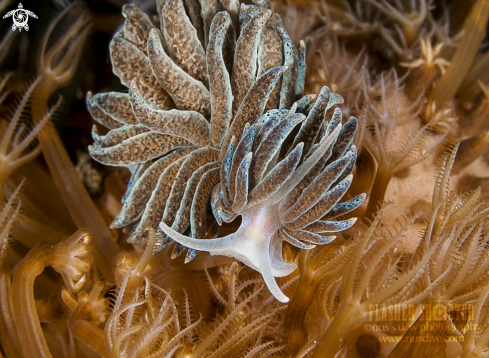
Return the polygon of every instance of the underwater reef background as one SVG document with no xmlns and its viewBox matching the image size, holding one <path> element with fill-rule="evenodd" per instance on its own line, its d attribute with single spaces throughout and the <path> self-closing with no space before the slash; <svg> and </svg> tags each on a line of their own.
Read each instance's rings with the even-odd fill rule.
<svg viewBox="0 0 489 358">
<path fill-rule="evenodd" d="M 0 355 L 7 357 L 489 357 L 489 239 L 487 222 L 489 186 L 489 65 L 488 40 L 489 0 L 397 0 L 247 1 L 239 8 L 234 1 L 140 1 L 130 7 L 118 0 L 76 2 L 42 1 L 22 3 L 39 18 L 29 18 L 29 31 L 12 31 L 12 18 L 0 19 L 0 180 L 2 208 L 0 219 Z M 260 17 L 264 24 L 277 13 L 286 31 L 277 30 L 282 46 L 293 46 L 305 55 L 305 84 L 280 108 L 290 115 L 308 114 L 326 93 L 334 95 L 314 138 L 309 155 L 323 144 L 330 123 L 355 117 L 359 125 L 344 157 L 357 158 L 350 187 L 341 202 L 366 197 L 364 203 L 335 219 L 348 223 L 332 242 L 314 247 L 294 237 L 284 240 L 281 260 L 298 266 L 292 273 L 275 279 L 277 288 L 291 300 L 285 304 L 277 300 L 260 273 L 236 259 L 202 252 L 179 256 L 185 248 L 174 243 L 154 256 L 162 235 L 158 227 L 141 227 L 140 240 L 129 243 L 130 229 L 112 229 L 131 181 L 131 170 L 121 166 L 105 166 L 92 159 L 87 148 L 101 137 L 112 141 L 111 133 L 93 119 L 87 108 L 87 93 L 129 92 L 115 74 L 109 46 L 118 28 L 135 46 L 142 37 L 144 49 L 149 35 L 140 22 L 163 27 L 160 10 L 166 2 L 181 4 L 193 22 L 212 29 L 207 13 L 215 8 L 228 9 L 235 27 Z M 233 221 L 217 223 L 209 202 L 203 220 L 209 222 L 206 238 L 222 238 L 237 231 L 242 222 L 235 201 Z M 18 7 L 14 1 L 0 0 L 0 16 Z M 296 125 L 282 148 L 291 148 L 302 125 Z M 288 111 L 301 97 L 311 105 Z M 282 149 L 276 158 L 288 158 L 290 153 Z M 284 54 L 286 70 L 294 66 Z M 332 223 L 325 214 L 321 223 Z M 332 182 L 344 180 L 340 173 Z"/>
</svg>

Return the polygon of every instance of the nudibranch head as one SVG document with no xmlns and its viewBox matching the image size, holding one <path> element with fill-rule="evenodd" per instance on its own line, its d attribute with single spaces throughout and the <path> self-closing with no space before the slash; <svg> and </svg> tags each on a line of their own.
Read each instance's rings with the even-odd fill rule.
<svg viewBox="0 0 489 358">
<path fill-rule="evenodd" d="M 157 253 L 176 240 L 171 257 L 177 257 L 187 249 L 186 262 L 192 260 L 199 251 L 208 251 L 213 255 L 224 255 L 236 258 L 261 273 L 271 292 L 282 302 L 288 301 L 276 283 L 274 278 L 289 275 L 296 265 L 282 259 L 282 241 L 306 250 L 335 239 L 332 233 L 347 229 L 355 223 L 355 219 L 335 221 L 334 219 L 357 208 L 365 198 L 363 194 L 343 203 L 339 202 L 351 184 L 357 150 L 352 141 L 358 122 L 352 116 L 343 126 L 341 112 L 337 107 L 329 121 L 325 111 L 344 100 L 324 86 L 316 99 L 314 95 L 303 96 L 305 76 L 305 45 L 303 40 L 297 48 L 287 33 L 278 14 L 274 14 L 270 1 L 256 1 L 256 5 L 240 5 L 236 0 L 198 1 L 166 0 L 158 0 L 159 28 L 133 4 L 124 6 L 125 23 L 114 36 L 110 46 L 113 71 L 129 89 L 128 93 L 87 94 L 87 105 L 95 120 L 111 129 L 107 135 L 100 136 L 95 126 L 93 132 L 94 145 L 88 148 L 92 157 L 103 164 L 130 167 L 132 174 L 121 210 L 112 223 L 115 228 L 124 227 L 132 244 L 143 240 L 145 229 L 151 227 L 157 230 Z M 225 237 L 210 239 L 206 235 L 211 223 L 222 225 L 233 221 L 239 215 L 243 219 L 236 232 Z"/>
</svg>

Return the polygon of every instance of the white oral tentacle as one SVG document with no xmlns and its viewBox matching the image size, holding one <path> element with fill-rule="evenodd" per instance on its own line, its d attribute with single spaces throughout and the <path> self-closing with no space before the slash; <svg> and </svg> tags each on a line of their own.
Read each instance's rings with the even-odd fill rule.
<svg viewBox="0 0 489 358">
<path fill-rule="evenodd" d="M 181 234 L 177 232 L 168 226 L 164 222 L 160 222 L 160 229 L 168 236 L 175 241 L 189 248 L 201 251 L 216 251 L 230 248 L 232 244 L 234 234 L 229 235 L 221 238 L 205 240 L 191 238 L 187 236 Z"/>
</svg>

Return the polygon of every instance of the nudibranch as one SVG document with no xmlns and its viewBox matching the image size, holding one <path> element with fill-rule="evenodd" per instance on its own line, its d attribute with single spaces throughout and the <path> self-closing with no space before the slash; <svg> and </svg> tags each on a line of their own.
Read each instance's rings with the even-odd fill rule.
<svg viewBox="0 0 489 358">
<path fill-rule="evenodd" d="M 129 167 L 132 172 L 121 210 L 112 223 L 112 227 L 123 228 L 130 235 L 129 242 L 136 243 L 145 239 L 145 229 L 152 226 L 158 233 L 155 254 L 174 242 L 172 259 L 187 251 L 185 262 L 192 260 L 199 251 L 234 257 L 261 273 L 272 294 L 283 303 L 288 301 L 274 279 L 290 274 L 297 266 L 282 259 L 283 240 L 303 250 L 334 241 L 334 233 L 351 227 L 357 219 L 333 220 L 359 207 L 365 198 L 364 194 L 340 203 L 352 180 L 352 172 L 356 159 L 356 147 L 352 144 L 358 121 L 353 116 L 342 126 L 342 113 L 337 107 L 329 121 L 325 112 L 344 100 L 324 86 L 315 100 L 315 95 L 303 95 L 305 76 L 305 45 L 303 40 L 297 48 L 286 31 L 278 14 L 274 14 L 270 0 L 256 0 L 254 5 L 240 5 L 236 0 L 157 0 L 157 26 L 134 5 L 124 5 L 125 24 L 115 34 L 110 46 L 113 71 L 129 89 L 127 93 L 87 94 L 87 105 L 94 119 L 111 130 L 103 137 L 93 128 L 94 145 L 89 147 L 90 156 L 103 164 Z M 242 221 L 237 231 L 224 237 L 209 238 L 213 227 L 234 221 L 240 215 Z"/>
</svg>

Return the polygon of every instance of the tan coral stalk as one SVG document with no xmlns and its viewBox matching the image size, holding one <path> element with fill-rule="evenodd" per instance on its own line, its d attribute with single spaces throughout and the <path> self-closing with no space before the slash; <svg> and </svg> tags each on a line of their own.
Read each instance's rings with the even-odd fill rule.
<svg viewBox="0 0 489 358">
<path fill-rule="evenodd" d="M 390 181 L 394 174 L 393 172 L 385 171 L 381 171 L 379 170 L 376 175 L 372 186 L 372 190 L 370 194 L 370 198 L 368 204 L 364 217 L 369 217 L 374 212 L 376 208 L 384 199 L 387 188 Z"/>
<path fill-rule="evenodd" d="M 118 251 L 117 245 L 107 226 L 91 199 L 78 176 L 76 171 L 53 125 L 49 124 L 38 134 L 43 153 L 57 187 L 73 219 L 78 227 L 87 227 L 98 234 L 95 237 L 96 255 L 99 259 L 98 264 L 104 275 L 105 279 L 110 280 L 112 276 L 111 261 Z M 53 29 L 62 18 L 73 12 L 74 4 L 66 9 L 55 18 L 44 37 L 41 54 L 38 61 L 38 69 L 41 79 L 39 84 L 33 96 L 32 112 L 35 124 L 43 117 L 47 110 L 47 105 L 49 98 L 54 91 L 68 83 L 75 73 L 80 57 L 84 42 L 89 33 L 88 18 L 83 12 L 59 41 L 47 50 L 47 44 L 52 35 Z"/>
<path fill-rule="evenodd" d="M 85 291 L 81 291 L 78 295 L 77 299 L 64 288 L 62 292 L 62 299 L 72 311 L 69 320 L 69 326 L 73 336 L 97 353 L 102 357 L 108 357 L 105 347 L 104 332 L 101 327 L 105 322 L 108 315 L 107 309 L 110 304 L 109 300 L 100 295 L 104 286 L 102 282 L 97 281 L 89 294 Z"/>
<path fill-rule="evenodd" d="M 459 89 L 457 93 L 459 100 L 465 105 L 469 105 L 475 101 L 476 97 L 482 92 L 486 92 L 481 87 L 479 83 L 487 83 L 489 80 L 489 50 L 480 58 L 475 60 L 470 70 L 467 74 Z"/>
<path fill-rule="evenodd" d="M 70 331 L 73 332 L 74 337 L 85 344 L 88 347 L 98 354 L 103 358 L 108 357 L 105 350 L 105 344 L 104 340 L 103 331 L 92 323 L 85 320 L 77 319 L 70 319 L 69 323 L 70 325 Z M 80 307 L 74 312 L 73 317 L 76 317 L 78 314 L 78 310 L 83 309 Z"/>
<path fill-rule="evenodd" d="M 364 217 L 369 217 L 374 214 L 376 207 L 383 201 L 389 183 L 394 174 L 400 171 L 416 164 L 428 157 L 437 147 L 443 141 L 444 137 L 436 143 L 433 147 L 428 150 L 421 149 L 419 145 L 422 141 L 429 126 L 425 125 L 416 133 L 411 133 L 411 141 L 408 140 L 404 146 L 396 153 L 390 152 L 383 141 L 389 135 L 382 132 L 377 122 L 374 122 L 374 126 L 377 137 L 373 139 L 378 142 L 376 144 L 372 140 L 366 141 L 366 146 L 375 158 L 378 164 L 378 167 L 370 195 L 369 202 Z"/>
<path fill-rule="evenodd" d="M 46 266 L 51 266 L 62 275 L 66 285 L 71 291 L 78 291 L 86 280 L 86 274 L 89 270 L 91 257 L 89 244 L 92 238 L 88 230 L 80 229 L 68 239 L 54 246 L 45 246 L 31 251 L 19 264 L 15 271 L 12 289 L 13 297 L 13 308 L 17 329 L 24 354 L 29 357 L 52 357 L 43 334 L 36 310 L 34 295 L 34 281 L 43 271 Z"/>
<path fill-rule="evenodd" d="M 8 258 L 9 236 L 9 232 L 19 212 L 20 207 L 20 203 L 18 199 L 19 188 L 18 187 L 4 208 L 0 218 L 0 223 L 2 226 L 2 230 L 0 238 L 0 340 L 2 347 L 8 358 L 22 357 L 22 352 L 18 335 L 14 320 L 14 315 L 12 309 L 12 302 L 11 283 L 10 270 Z"/>
<path fill-rule="evenodd" d="M 484 35 L 489 16 L 489 2 L 486 0 L 478 0 L 472 7 L 470 12 L 464 23 L 464 27 L 465 33 L 455 54 L 451 61 L 447 71 L 430 93 L 428 99 L 426 118 L 430 120 L 433 115 L 446 105 L 455 95 L 461 84 L 468 72 L 475 56 L 477 54 L 479 47 Z"/>
<path fill-rule="evenodd" d="M 305 326 L 306 312 L 316 299 L 320 288 L 327 282 L 331 280 L 336 280 L 342 273 L 345 267 L 346 259 L 354 247 L 354 245 L 344 248 L 342 242 L 336 242 L 325 247 L 310 260 L 306 262 L 310 252 L 305 250 L 300 252 L 298 265 L 300 272 L 300 277 L 296 292 L 301 294 L 295 294 L 287 308 L 285 319 L 285 328 L 287 336 L 287 348 L 289 354 L 296 354 L 307 339 L 308 332 Z M 325 265 L 321 266 L 326 257 L 333 257 Z"/>
<path fill-rule="evenodd" d="M 11 292 L 10 288 L 11 282 L 8 261 L 6 255 L 2 254 L 0 260 L 0 308 L 0 331 L 1 343 L 7 357 L 22 357 L 20 343 L 15 326 L 12 309 Z"/>
<path fill-rule="evenodd" d="M 479 135 L 461 142 L 459 150 L 459 154 L 456 158 L 455 164 L 453 170 L 455 174 L 459 173 L 465 168 L 476 160 L 488 150 L 489 140 L 489 131 L 485 130 Z"/>
<path fill-rule="evenodd" d="M 61 241 L 65 237 L 70 236 L 77 229 L 69 213 L 64 204 L 52 178 L 47 169 L 42 167 L 42 163 L 30 162 L 21 167 L 9 177 L 9 185 L 4 187 L 10 195 L 15 189 L 12 183 L 20 183 L 24 177 L 27 183 L 23 188 L 22 209 L 24 214 L 39 221 L 60 233 L 61 237 L 55 241 L 46 242 L 44 238 L 42 239 L 44 244 L 55 244 Z M 41 238 L 37 237 L 38 241 Z"/>
<path fill-rule="evenodd" d="M 118 251 L 115 240 L 79 178 L 73 165 L 53 125 L 49 125 L 42 131 L 39 136 L 44 155 L 57 186 L 58 187 L 66 205 L 78 227 L 87 227 L 97 233 L 95 241 L 96 256 L 101 259 L 96 262 L 103 273 L 105 279 L 110 281 L 112 276 L 111 265 L 112 259 Z"/>
<path fill-rule="evenodd" d="M 416 126 L 403 135 L 402 143 L 395 143 L 397 126 L 401 121 L 405 123 L 408 121 L 415 122 L 421 109 L 420 103 L 423 93 L 409 107 L 399 110 L 400 104 L 399 100 L 402 96 L 402 86 L 395 71 L 391 71 L 387 76 L 381 75 L 381 79 L 374 86 L 368 85 L 368 81 L 365 81 L 364 92 L 367 99 L 372 102 L 376 92 L 381 98 L 381 102 L 377 104 L 372 103 L 368 107 L 369 115 L 364 115 L 360 117 L 362 121 L 363 145 L 375 160 L 377 164 L 376 174 L 369 197 L 369 202 L 364 217 L 371 217 L 375 212 L 377 207 L 384 199 L 385 193 L 391 178 L 397 173 L 414 165 L 426 159 L 443 141 L 444 137 L 440 138 L 435 145 L 428 149 L 423 144 L 428 134 L 429 125 L 422 126 L 419 130 L 415 130 Z M 371 129 L 366 130 L 367 126 Z"/>
<path fill-rule="evenodd" d="M 482 93 L 478 106 L 471 111 L 469 119 L 464 125 L 463 130 L 463 135 L 462 139 L 464 139 L 480 135 L 487 130 L 488 126 L 489 114 L 489 86 L 478 80 L 477 84 Z"/>
</svg>

